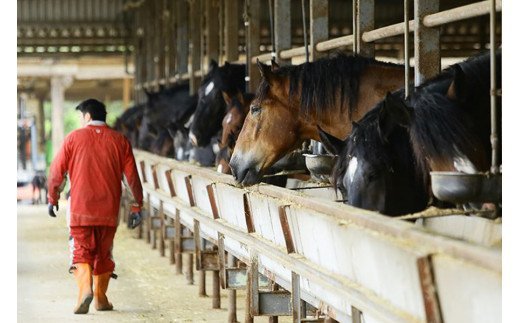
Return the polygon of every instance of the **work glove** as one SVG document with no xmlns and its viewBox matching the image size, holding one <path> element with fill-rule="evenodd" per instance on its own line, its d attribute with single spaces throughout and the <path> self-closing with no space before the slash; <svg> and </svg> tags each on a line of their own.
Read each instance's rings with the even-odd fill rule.
<svg viewBox="0 0 520 323">
<path fill-rule="evenodd" d="M 137 211 L 139 212 L 131 212 L 128 221 L 128 228 L 133 229 L 140 225 L 142 223 L 143 217 L 141 211 Z"/>
<path fill-rule="evenodd" d="M 56 217 L 55 211 L 57 212 L 59 210 L 59 206 L 58 204 L 54 205 L 49 203 L 48 206 L 48 212 L 49 216 L 54 217 Z M 54 212 L 54 208 L 55 206 L 55 210 Z"/>
</svg>

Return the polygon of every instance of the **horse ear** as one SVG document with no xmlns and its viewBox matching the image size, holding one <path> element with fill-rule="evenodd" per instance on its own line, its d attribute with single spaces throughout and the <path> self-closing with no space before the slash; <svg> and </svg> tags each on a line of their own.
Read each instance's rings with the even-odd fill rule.
<svg viewBox="0 0 520 323">
<path fill-rule="evenodd" d="M 213 59 L 211 59 L 209 65 L 209 72 L 212 72 L 218 68 L 218 63 Z"/>
<path fill-rule="evenodd" d="M 229 94 L 225 91 L 222 91 L 222 95 L 225 102 L 228 107 L 231 106 L 232 99 Z"/>
<path fill-rule="evenodd" d="M 271 71 L 270 67 L 268 65 L 261 63 L 259 59 L 257 57 L 257 65 L 260 71 L 261 77 L 267 80 L 269 80 L 270 79 Z"/>
<path fill-rule="evenodd" d="M 225 61 L 224 65 L 225 67 L 229 67 L 231 64 L 227 61 Z"/>
<path fill-rule="evenodd" d="M 280 67 L 276 62 L 274 58 L 271 61 L 271 71 L 275 71 L 279 69 L 280 69 Z"/>
<path fill-rule="evenodd" d="M 471 90 L 467 88 L 466 76 L 459 64 L 456 64 L 452 66 L 455 72 L 453 80 L 446 94 L 449 99 L 456 100 L 461 103 L 467 102 L 468 94 Z"/>
<path fill-rule="evenodd" d="M 339 155 L 345 146 L 345 141 L 342 140 L 331 135 L 326 132 L 318 125 L 318 129 L 320 140 L 320 141 L 328 152 L 335 155 Z"/>
<path fill-rule="evenodd" d="M 385 140 L 388 138 L 396 126 L 407 127 L 410 125 L 413 114 L 413 109 L 407 106 L 401 98 L 397 98 L 393 95 L 388 92 L 384 100 L 383 105 L 379 113 L 379 132 L 381 137 Z"/>
</svg>

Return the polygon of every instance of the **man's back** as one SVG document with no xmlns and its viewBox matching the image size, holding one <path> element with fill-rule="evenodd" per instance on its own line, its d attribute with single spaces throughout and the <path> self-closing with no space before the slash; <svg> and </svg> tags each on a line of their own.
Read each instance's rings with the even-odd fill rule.
<svg viewBox="0 0 520 323">
<path fill-rule="evenodd" d="M 107 226 L 116 226 L 121 192 L 121 180 L 126 172 L 128 178 L 128 182 L 134 185 L 139 185 L 139 191 L 141 190 L 133 155 L 128 140 L 121 134 L 109 128 L 104 124 L 99 125 L 90 125 L 72 132 L 65 139 L 62 149 L 56 158 L 50 173 L 57 175 L 63 171 L 68 171 L 71 184 L 71 197 L 70 201 L 71 221 L 70 226 L 100 225 Z M 55 180 L 56 176 L 48 181 Z"/>
</svg>

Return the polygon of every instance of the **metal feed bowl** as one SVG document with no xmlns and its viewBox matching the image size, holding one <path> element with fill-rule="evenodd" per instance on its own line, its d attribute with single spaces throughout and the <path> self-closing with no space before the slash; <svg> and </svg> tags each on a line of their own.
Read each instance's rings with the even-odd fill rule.
<svg viewBox="0 0 520 323">
<path fill-rule="evenodd" d="M 321 155 L 307 154 L 303 154 L 305 157 L 305 164 L 307 168 L 311 174 L 312 178 L 318 181 L 322 182 L 329 183 L 329 178 L 331 174 L 334 165 L 338 157 L 334 155 Z"/>
<path fill-rule="evenodd" d="M 442 201 L 451 202 L 457 204 L 461 204 L 469 202 L 501 202 L 502 196 L 502 177 L 500 173 L 495 175 L 487 173 L 468 174 L 457 172 L 438 172 L 430 171 L 432 191 L 435 197 Z"/>
</svg>

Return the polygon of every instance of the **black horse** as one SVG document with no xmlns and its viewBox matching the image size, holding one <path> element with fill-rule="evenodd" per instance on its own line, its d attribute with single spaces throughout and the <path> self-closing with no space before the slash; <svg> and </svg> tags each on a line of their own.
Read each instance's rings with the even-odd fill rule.
<svg viewBox="0 0 520 323">
<path fill-rule="evenodd" d="M 148 99 L 139 131 L 139 137 L 138 146 L 142 149 L 159 153 L 164 156 L 173 156 L 173 134 L 186 123 L 195 110 L 198 96 L 189 94 L 189 84 L 182 84 L 171 88 L 162 88 L 158 93 L 152 93 L 146 92 Z"/>
<path fill-rule="evenodd" d="M 133 147 L 138 147 L 139 130 L 144 113 L 145 104 L 139 104 L 134 106 L 127 109 L 121 116 L 117 118 L 114 127 L 114 129 L 124 134 L 131 143 Z"/>
<path fill-rule="evenodd" d="M 245 65 L 233 64 L 226 63 L 219 68 L 217 63 L 212 60 L 210 64 L 210 69 L 208 75 L 203 79 L 202 84 L 198 91 L 198 101 L 197 106 L 190 129 L 189 135 L 190 139 L 194 146 L 202 147 L 210 144 L 211 138 L 215 137 L 221 129 L 221 123 L 223 118 L 226 113 L 226 103 L 224 100 L 222 92 L 224 91 L 230 95 L 234 95 L 238 92 L 245 93 Z"/>
<path fill-rule="evenodd" d="M 367 113 L 354 128 L 351 134 L 344 142 L 321 131 L 320 135 L 326 147 L 340 155 L 333 174 L 333 182 L 342 192 L 348 204 L 377 211 L 389 215 L 397 215 L 415 212 L 425 208 L 427 204 L 436 202 L 431 193 L 429 171 L 459 171 L 469 173 L 489 170 L 491 150 L 489 139 L 490 129 L 490 100 L 489 93 L 490 83 L 489 54 L 483 54 L 447 68 L 438 76 L 419 87 L 406 101 L 403 90 L 390 94 L 372 110 Z M 501 52 L 497 56 L 498 81 L 501 77 Z M 499 116 L 502 109 L 499 101 Z"/>
</svg>

